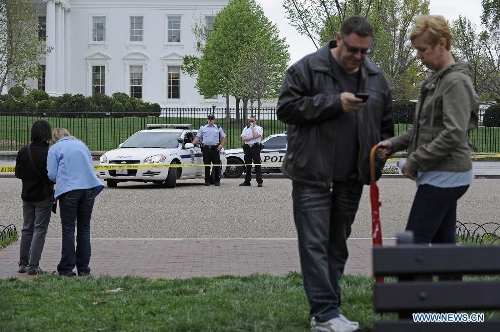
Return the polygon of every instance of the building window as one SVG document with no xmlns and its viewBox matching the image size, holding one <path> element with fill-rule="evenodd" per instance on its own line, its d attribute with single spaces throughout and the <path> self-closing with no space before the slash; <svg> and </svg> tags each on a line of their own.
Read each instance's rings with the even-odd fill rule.
<svg viewBox="0 0 500 332">
<path fill-rule="evenodd" d="M 143 32 L 144 20 L 143 16 L 131 16 L 130 19 L 130 41 L 133 42 L 142 42 L 143 40 Z"/>
<path fill-rule="evenodd" d="M 167 88 L 167 98 L 170 99 L 180 99 L 180 66 L 168 66 Z"/>
<path fill-rule="evenodd" d="M 97 42 L 104 42 L 106 39 L 106 17 L 104 16 L 93 16 L 92 19 L 93 19 L 92 34 L 92 41 Z"/>
<path fill-rule="evenodd" d="M 130 97 L 141 99 L 142 99 L 143 81 L 143 66 L 130 66 Z"/>
<path fill-rule="evenodd" d="M 105 66 L 92 66 L 92 95 L 101 94 L 105 94 Z"/>
<path fill-rule="evenodd" d="M 213 31 L 213 24 L 215 17 L 213 16 L 205 16 L 205 27 L 208 35 L 209 34 Z"/>
<path fill-rule="evenodd" d="M 181 17 L 179 16 L 168 16 L 168 42 L 180 42 L 181 40 Z"/>
<path fill-rule="evenodd" d="M 46 18 L 45 16 L 42 16 L 38 17 L 38 35 L 39 39 L 45 41 L 46 39 Z"/>
<path fill-rule="evenodd" d="M 45 91 L 45 74 L 46 66 L 44 65 L 39 65 L 39 72 L 37 80 L 37 89 L 40 90 Z"/>
</svg>

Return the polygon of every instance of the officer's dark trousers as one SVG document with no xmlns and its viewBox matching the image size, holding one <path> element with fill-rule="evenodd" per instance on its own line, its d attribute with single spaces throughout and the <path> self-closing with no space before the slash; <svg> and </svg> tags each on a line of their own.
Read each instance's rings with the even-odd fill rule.
<svg viewBox="0 0 500 332">
<path fill-rule="evenodd" d="M 255 165 L 255 170 L 257 183 L 263 183 L 262 177 L 262 173 L 261 169 L 260 144 L 255 144 L 251 147 L 245 143 L 243 147 L 244 153 L 244 161 L 246 165 L 246 169 L 245 180 L 246 184 L 251 182 L 251 176 L 252 160 Z"/>
<path fill-rule="evenodd" d="M 221 164 L 220 153 L 215 146 L 204 146 L 203 151 L 203 163 L 209 166 L 205 166 L 205 183 L 211 183 L 212 181 L 210 164 L 219 165 Z M 221 175 L 221 166 L 213 166 L 214 179 L 215 183 L 219 183 Z"/>
</svg>

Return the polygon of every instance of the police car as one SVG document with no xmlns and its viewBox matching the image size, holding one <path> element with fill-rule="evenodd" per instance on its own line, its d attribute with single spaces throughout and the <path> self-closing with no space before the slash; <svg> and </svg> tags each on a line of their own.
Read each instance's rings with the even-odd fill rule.
<svg viewBox="0 0 500 332">
<path fill-rule="evenodd" d="M 264 146 L 261 151 L 262 173 L 281 173 L 281 166 L 285 155 L 287 144 L 287 138 L 285 133 L 281 134 L 275 134 L 267 137 L 260 143 Z M 223 176 L 229 178 L 238 178 L 245 172 L 244 161 L 244 153 L 242 148 L 237 149 L 232 149 L 226 150 L 227 166 Z"/>
<path fill-rule="evenodd" d="M 205 173 L 200 142 L 195 145 L 191 143 L 197 133 L 189 124 L 148 124 L 147 129 L 136 132 L 116 149 L 107 152 L 101 156 L 97 176 L 107 182 L 107 187 L 116 187 L 119 182 L 135 181 L 140 182 L 151 182 L 162 185 L 167 188 L 175 188 L 177 180 L 186 179 L 204 178 Z M 225 150 L 220 151 L 223 170 L 226 164 Z"/>
</svg>

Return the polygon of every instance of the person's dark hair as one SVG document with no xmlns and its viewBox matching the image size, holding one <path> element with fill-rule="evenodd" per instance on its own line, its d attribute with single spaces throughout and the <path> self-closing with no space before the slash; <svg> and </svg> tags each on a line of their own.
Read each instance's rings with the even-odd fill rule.
<svg viewBox="0 0 500 332">
<path fill-rule="evenodd" d="M 52 135 L 52 131 L 50 123 L 45 120 L 38 120 L 33 123 L 33 124 L 31 128 L 31 141 L 37 140 L 48 141 L 50 140 Z"/>
<path fill-rule="evenodd" d="M 340 32 L 343 37 L 350 35 L 351 33 L 355 33 L 361 37 L 366 37 L 368 36 L 373 37 L 373 30 L 371 24 L 363 17 L 357 15 L 346 18 L 343 22 L 341 27 Z"/>
</svg>

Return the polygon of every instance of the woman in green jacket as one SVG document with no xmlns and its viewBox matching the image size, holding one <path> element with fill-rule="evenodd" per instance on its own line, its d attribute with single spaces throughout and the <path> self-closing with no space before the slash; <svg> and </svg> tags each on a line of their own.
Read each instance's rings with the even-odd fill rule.
<svg viewBox="0 0 500 332">
<path fill-rule="evenodd" d="M 396 137 L 380 142 L 379 157 L 386 158 L 394 152 L 408 149 L 407 161 L 401 168 L 404 175 L 415 181 L 418 186 L 406 228 L 414 233 L 414 242 L 419 243 L 456 243 L 456 218 L 457 202 L 467 190 L 474 177 L 472 169 L 471 152 L 467 132 L 475 127 L 477 123 L 478 97 L 470 80 L 470 64 L 455 62 L 450 52 L 451 42 L 451 32 L 444 17 L 437 15 L 426 15 L 418 18 L 410 37 L 419 60 L 433 72 L 422 82 L 413 127 Z"/>
</svg>

